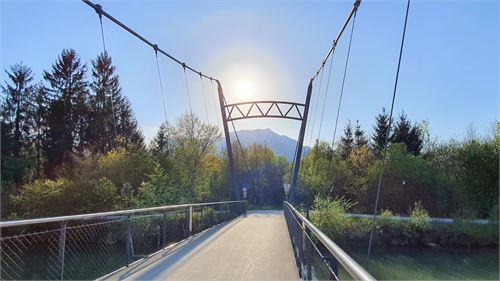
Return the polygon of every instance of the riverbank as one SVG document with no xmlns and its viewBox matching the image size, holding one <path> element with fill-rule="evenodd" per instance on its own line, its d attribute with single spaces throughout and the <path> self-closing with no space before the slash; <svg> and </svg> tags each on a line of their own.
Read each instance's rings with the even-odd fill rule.
<svg viewBox="0 0 500 281">
<path fill-rule="evenodd" d="M 394 219 L 395 214 L 385 209 L 375 221 L 374 245 L 397 247 L 427 247 L 431 248 L 450 247 L 468 248 L 485 247 L 499 247 L 499 226 L 498 221 L 490 221 L 490 223 L 477 223 L 471 220 L 454 219 L 453 223 L 432 221 L 424 208 L 417 202 L 410 212 L 409 218 L 404 220 Z M 352 204 L 344 200 L 340 199 L 331 200 L 327 199 L 317 199 L 314 206 L 314 210 L 310 215 L 312 222 L 333 240 L 342 245 L 354 245 L 363 246 L 368 244 L 373 221 L 369 217 L 351 216 L 344 215 Z"/>
</svg>

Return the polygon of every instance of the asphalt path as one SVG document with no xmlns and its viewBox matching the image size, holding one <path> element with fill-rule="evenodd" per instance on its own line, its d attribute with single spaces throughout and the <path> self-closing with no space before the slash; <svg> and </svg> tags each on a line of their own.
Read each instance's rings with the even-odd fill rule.
<svg viewBox="0 0 500 281">
<path fill-rule="evenodd" d="M 284 216 L 282 211 L 249 211 L 247 216 L 214 227 L 191 238 L 190 238 L 169 250 L 162 252 L 108 277 L 112 280 L 249 280 L 299 280 L 298 273 Z"/>
</svg>

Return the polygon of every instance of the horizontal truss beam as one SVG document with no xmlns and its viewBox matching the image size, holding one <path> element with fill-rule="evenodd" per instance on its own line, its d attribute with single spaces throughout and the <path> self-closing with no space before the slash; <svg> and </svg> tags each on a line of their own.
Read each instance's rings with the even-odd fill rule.
<svg viewBox="0 0 500 281">
<path fill-rule="evenodd" d="M 225 107 L 227 111 L 227 121 L 233 121 L 254 118 L 279 118 L 296 120 L 301 121 L 303 120 L 303 115 L 305 104 L 283 101 L 250 101 L 248 102 L 243 102 L 228 104 Z"/>
</svg>

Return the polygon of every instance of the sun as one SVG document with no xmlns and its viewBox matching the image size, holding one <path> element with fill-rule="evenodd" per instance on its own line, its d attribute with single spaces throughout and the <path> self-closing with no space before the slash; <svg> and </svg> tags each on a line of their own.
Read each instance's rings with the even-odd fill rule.
<svg viewBox="0 0 500 281">
<path fill-rule="evenodd" d="M 236 83 L 236 87 L 235 88 L 237 96 L 242 99 L 246 99 L 252 97 L 254 93 L 254 86 L 250 81 L 246 80 L 240 80 Z"/>
</svg>

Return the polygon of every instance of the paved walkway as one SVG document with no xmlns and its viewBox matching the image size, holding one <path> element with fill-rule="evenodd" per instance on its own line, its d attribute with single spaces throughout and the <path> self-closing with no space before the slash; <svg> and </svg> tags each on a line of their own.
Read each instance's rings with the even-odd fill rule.
<svg viewBox="0 0 500 281">
<path fill-rule="evenodd" d="M 255 211 L 248 213 L 247 217 L 238 219 L 215 227 L 196 236 L 170 250 L 165 254 L 159 254 L 142 262 L 138 265 L 132 266 L 111 276 L 110 279 L 117 280 L 230 280 L 298 280 L 299 278 L 285 221 L 283 211 Z"/>
</svg>

